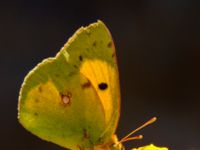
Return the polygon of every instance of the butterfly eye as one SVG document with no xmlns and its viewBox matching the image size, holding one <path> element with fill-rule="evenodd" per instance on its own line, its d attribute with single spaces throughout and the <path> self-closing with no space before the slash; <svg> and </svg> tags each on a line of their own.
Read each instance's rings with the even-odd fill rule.
<svg viewBox="0 0 200 150">
<path fill-rule="evenodd" d="M 99 84 L 98 85 L 98 86 L 100 90 L 104 90 L 107 89 L 108 86 L 107 83 L 103 83 L 103 82 Z"/>
</svg>

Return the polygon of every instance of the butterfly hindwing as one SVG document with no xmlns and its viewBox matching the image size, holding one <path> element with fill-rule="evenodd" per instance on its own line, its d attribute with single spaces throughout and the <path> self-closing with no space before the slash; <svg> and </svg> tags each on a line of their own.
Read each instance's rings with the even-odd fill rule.
<svg viewBox="0 0 200 150">
<path fill-rule="evenodd" d="M 37 66 L 35 70 L 29 74 L 25 80 L 24 84 L 21 91 L 19 109 L 20 109 L 19 118 L 24 127 L 43 139 L 47 140 L 68 148 L 73 149 L 78 146 L 82 147 L 87 146 L 92 146 L 98 139 L 105 127 L 105 116 L 102 105 L 98 99 L 100 99 L 92 86 L 85 88 L 83 86 L 88 83 L 88 79 L 79 73 L 72 69 L 68 74 L 66 70 L 70 71 L 70 67 L 66 67 L 69 66 L 63 62 L 63 66 L 59 61 L 59 66 L 55 60 L 51 61 L 46 61 Z"/>
</svg>

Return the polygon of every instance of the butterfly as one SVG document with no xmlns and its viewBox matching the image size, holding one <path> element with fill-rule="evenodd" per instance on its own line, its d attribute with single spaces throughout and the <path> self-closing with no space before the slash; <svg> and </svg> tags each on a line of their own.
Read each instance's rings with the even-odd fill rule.
<svg viewBox="0 0 200 150">
<path fill-rule="evenodd" d="M 54 143 L 66 148 L 74 150 L 91 149 L 102 150 L 119 150 L 124 149 L 122 142 L 131 139 L 129 135 L 120 141 L 117 138 L 115 132 L 118 124 L 120 113 L 120 91 L 118 70 L 115 47 L 110 33 L 108 29 L 101 20 L 86 27 L 82 27 L 76 31 L 76 32 L 60 50 L 55 57 L 45 59 L 32 70 L 28 74 L 25 78 L 20 91 L 18 107 L 18 114 L 19 122 L 29 131 L 40 138 Z"/>
</svg>

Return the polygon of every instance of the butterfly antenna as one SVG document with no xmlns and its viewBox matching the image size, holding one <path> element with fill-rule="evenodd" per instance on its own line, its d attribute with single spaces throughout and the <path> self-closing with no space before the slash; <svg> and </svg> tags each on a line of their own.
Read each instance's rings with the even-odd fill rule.
<svg viewBox="0 0 200 150">
<path fill-rule="evenodd" d="M 151 124 L 155 122 L 157 119 L 158 118 L 154 117 L 153 118 L 146 122 L 142 125 L 136 129 L 131 132 L 119 141 L 119 143 L 121 143 L 132 140 L 138 139 L 142 139 L 144 137 L 142 135 L 131 137 L 129 137 L 138 131 Z"/>
<path fill-rule="evenodd" d="M 133 140 L 139 140 L 143 138 L 143 136 L 141 135 L 137 135 L 139 136 L 136 136 L 128 138 L 125 139 L 120 141 L 119 143 L 121 143 Z"/>
</svg>

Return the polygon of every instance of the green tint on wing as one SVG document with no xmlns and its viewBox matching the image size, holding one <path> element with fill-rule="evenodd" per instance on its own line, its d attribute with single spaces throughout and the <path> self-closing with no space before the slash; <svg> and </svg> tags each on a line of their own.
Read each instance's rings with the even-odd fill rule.
<svg viewBox="0 0 200 150">
<path fill-rule="evenodd" d="M 21 90 L 19 108 L 19 117 L 20 121 L 25 128 L 45 140 L 50 141 L 67 148 L 74 149 L 78 147 L 88 147 L 93 146 L 98 139 L 105 127 L 104 117 L 104 113 L 102 107 L 97 95 L 92 86 L 82 89 L 84 84 L 88 83 L 87 79 L 69 66 L 65 61 L 54 59 L 56 60 L 47 60 L 39 65 L 26 77 L 25 81 Z"/>
<path fill-rule="evenodd" d="M 120 96 L 119 89 L 118 73 L 115 55 L 115 51 L 111 36 L 105 25 L 100 21 L 85 28 L 80 28 L 72 37 L 56 56 L 55 58 L 50 58 L 45 60 L 37 66 L 29 73 L 25 79 L 20 92 L 19 103 L 18 107 L 19 111 L 18 116 L 21 124 L 28 130 L 34 134 L 45 140 L 50 141 L 59 145 L 70 149 L 85 148 L 92 148 L 94 145 L 103 144 L 110 140 L 115 131 L 119 117 L 119 100 Z M 108 88 L 104 90 L 99 89 L 98 82 L 105 82 L 108 84 Z M 96 70 L 105 74 L 97 74 Z M 91 71 L 92 77 L 87 71 Z"/>
<path fill-rule="evenodd" d="M 120 112 L 120 89 L 119 84 L 118 69 L 116 59 L 116 54 L 114 44 L 111 35 L 109 31 L 103 22 L 99 21 L 96 23 L 92 24 L 85 28 L 80 28 L 70 40 L 66 44 L 58 55 L 61 57 L 65 57 L 68 63 L 80 69 L 83 74 L 88 78 L 95 88 L 99 96 L 102 103 L 103 103 L 104 109 L 106 116 L 110 116 L 106 121 L 106 127 L 104 131 L 101 136 L 102 142 L 108 141 L 115 132 L 118 123 Z M 97 87 L 100 82 L 106 82 L 107 80 L 108 86 L 108 90 L 102 91 Z M 105 100 L 111 107 L 109 107 L 109 112 L 106 106 L 107 104 L 104 105 Z"/>
</svg>

